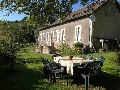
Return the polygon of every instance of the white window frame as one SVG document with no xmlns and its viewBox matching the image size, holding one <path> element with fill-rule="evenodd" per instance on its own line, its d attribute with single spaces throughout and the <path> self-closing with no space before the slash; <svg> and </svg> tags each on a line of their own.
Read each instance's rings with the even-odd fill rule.
<svg viewBox="0 0 120 90">
<path fill-rule="evenodd" d="M 46 35 L 47 34 L 43 33 L 43 40 L 45 43 L 46 39 Z"/>
<path fill-rule="evenodd" d="M 61 42 L 61 30 L 59 30 L 58 33 L 58 40 L 56 41 Z"/>
<path fill-rule="evenodd" d="M 46 38 L 47 38 L 46 40 L 48 43 L 50 38 L 49 37 L 49 32 L 46 33 Z"/>
<path fill-rule="evenodd" d="M 60 35 L 60 31 L 58 30 L 56 30 L 56 32 L 55 43 L 58 43 L 60 38 L 58 37 L 60 37 L 59 33 Z"/>
<path fill-rule="evenodd" d="M 51 30 L 50 33 L 50 46 L 52 46 L 53 36 L 53 30 Z"/>
<path fill-rule="evenodd" d="M 75 42 L 79 42 L 77 41 L 81 42 L 81 34 L 82 26 L 81 25 L 77 25 L 76 27 L 75 25 Z M 78 31 L 79 31 L 79 32 L 78 33 Z"/>
<path fill-rule="evenodd" d="M 47 33 L 45 33 L 45 40 L 47 43 Z"/>
<path fill-rule="evenodd" d="M 89 33 L 89 44 L 91 49 L 92 45 L 92 28 L 93 30 L 92 25 L 93 27 L 92 23 L 93 25 L 91 18 L 89 21 L 90 30 Z"/>
<path fill-rule="evenodd" d="M 52 37 L 51 37 L 54 42 L 54 32 L 55 31 L 51 30 Z"/>
</svg>

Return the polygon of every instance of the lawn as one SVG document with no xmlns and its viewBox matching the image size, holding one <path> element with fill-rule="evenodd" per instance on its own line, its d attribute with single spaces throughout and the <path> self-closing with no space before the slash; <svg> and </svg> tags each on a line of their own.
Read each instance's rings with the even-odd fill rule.
<svg viewBox="0 0 120 90">
<path fill-rule="evenodd" d="M 52 60 L 52 55 L 49 55 L 37 53 L 35 52 L 35 48 L 33 47 L 29 48 L 26 48 L 20 51 L 22 52 L 18 53 L 19 57 L 27 61 L 24 63 L 18 63 L 14 65 L 15 70 L 14 71 L 14 72 L 9 71 L 9 64 L 2 65 L 0 69 L 0 90 L 84 90 L 84 84 L 82 83 L 78 86 L 75 85 L 77 84 L 68 85 L 67 87 L 66 82 L 66 80 L 59 80 L 56 85 L 51 85 L 53 84 L 45 79 L 42 70 L 43 72 L 43 65 L 41 60 L 40 62 L 40 56 L 47 58 Z M 103 55 L 106 59 L 102 68 L 103 74 L 103 78 L 101 84 L 100 90 L 120 90 L 120 84 L 119 86 L 120 80 L 120 67 L 116 62 L 116 54 L 113 52 L 107 52 L 105 53 L 95 53 L 93 54 L 94 58 L 99 57 L 97 56 Z M 91 84 L 89 88 L 89 90 L 98 90 L 96 86 L 92 83 L 89 84 Z M 93 80 L 91 81 L 95 83 L 95 80 Z"/>
</svg>

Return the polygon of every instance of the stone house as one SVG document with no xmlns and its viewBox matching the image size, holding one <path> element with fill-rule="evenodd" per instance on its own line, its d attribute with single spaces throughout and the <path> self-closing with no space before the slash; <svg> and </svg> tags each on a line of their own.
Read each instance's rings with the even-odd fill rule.
<svg viewBox="0 0 120 90">
<path fill-rule="evenodd" d="M 120 15 L 120 13 L 116 3 L 114 3 L 108 0 L 101 0 L 101 1 L 78 10 L 71 13 L 63 20 L 61 22 L 59 19 L 53 23 L 47 26 L 40 28 L 39 29 L 38 43 L 38 47 L 37 52 L 43 53 L 47 53 L 47 54 L 51 53 L 55 53 L 55 52 L 60 44 L 65 42 L 71 46 L 76 42 L 78 42 L 78 41 L 84 44 L 84 45 L 88 45 L 90 48 L 94 47 L 97 52 L 100 49 L 112 50 L 118 47 L 117 46 L 117 45 L 120 40 L 120 18 L 118 18 Z"/>
</svg>

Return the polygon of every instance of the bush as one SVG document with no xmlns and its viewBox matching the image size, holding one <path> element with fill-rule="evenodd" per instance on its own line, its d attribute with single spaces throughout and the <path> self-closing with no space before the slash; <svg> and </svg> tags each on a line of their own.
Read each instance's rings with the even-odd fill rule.
<svg viewBox="0 0 120 90">
<path fill-rule="evenodd" d="M 86 45 L 82 48 L 82 52 L 83 54 L 90 53 L 90 49 L 92 52 L 92 48 L 91 50 L 90 47 Z"/>
<path fill-rule="evenodd" d="M 71 47 L 67 44 L 66 43 L 62 43 L 59 47 L 59 53 L 62 55 L 74 55 L 74 51 L 72 47 Z"/>
<path fill-rule="evenodd" d="M 83 48 L 83 43 L 79 42 L 77 42 L 72 45 L 76 48 Z"/>
<path fill-rule="evenodd" d="M 81 54 L 82 54 L 83 43 L 79 42 L 77 42 L 73 44 L 74 50 L 76 55 Z"/>
</svg>

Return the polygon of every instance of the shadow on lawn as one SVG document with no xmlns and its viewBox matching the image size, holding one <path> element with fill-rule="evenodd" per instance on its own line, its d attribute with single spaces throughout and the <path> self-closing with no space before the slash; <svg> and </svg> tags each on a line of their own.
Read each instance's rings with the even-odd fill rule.
<svg viewBox="0 0 120 90">
<path fill-rule="evenodd" d="M 120 75 L 118 76 L 113 75 L 103 72 L 103 78 L 101 84 L 103 86 L 107 88 L 107 90 L 120 90 Z"/>
<path fill-rule="evenodd" d="M 116 70 L 116 75 L 114 72 L 114 75 L 104 72 L 102 72 L 102 78 L 100 78 L 100 75 L 96 76 L 91 76 L 90 78 L 90 82 L 89 80 L 90 84 L 89 82 L 91 88 L 92 87 L 96 87 L 100 86 L 100 89 L 98 90 L 120 90 L 120 71 L 117 72 Z M 84 85 L 85 83 L 85 81 L 82 76 L 80 77 L 79 78 L 79 79 L 78 78 L 74 79 L 73 85 L 75 83 L 76 85 L 77 83 L 76 84 L 77 81 L 78 79 L 79 81 L 80 86 L 81 85 Z M 99 89 L 95 89 L 93 90 L 97 90 Z M 111 72 L 113 70 L 112 68 Z"/>
<path fill-rule="evenodd" d="M 32 59 L 34 58 L 28 60 L 28 61 L 23 59 L 22 62 L 26 62 L 24 63 L 20 64 L 21 60 L 18 64 L 15 65 L 15 71 L 11 72 L 7 70 L 6 69 L 5 67 L 0 69 L 0 90 L 52 90 L 49 88 L 53 88 L 52 83 L 49 82 L 45 80 L 42 72 L 43 70 L 42 62 L 37 58 Z M 109 74 L 105 72 L 103 72 L 103 77 L 100 83 L 102 87 L 106 88 L 106 90 L 120 90 L 120 75 L 117 76 Z M 91 78 L 90 80 L 90 84 L 96 86 L 97 86 L 96 82 L 96 78 Z M 84 83 L 84 79 L 82 82 L 82 86 Z M 78 89 L 73 89 L 76 90 Z M 93 89 L 96 90 L 98 89 Z M 57 90 L 56 88 L 55 90 Z M 71 88 L 70 90 L 72 90 Z M 6 70 L 3 70 L 4 69 Z"/>
<path fill-rule="evenodd" d="M 105 72 L 102 72 L 102 79 L 99 80 L 101 81 L 98 81 L 100 84 L 99 85 L 102 87 L 106 88 L 106 90 L 120 90 L 120 76 L 117 76 L 109 74 Z M 97 83 L 97 79 L 99 78 L 90 78 L 90 84 L 95 85 L 93 86 L 97 86 L 99 84 Z"/>
<path fill-rule="evenodd" d="M 6 69 L 6 67 L 2 67 L 0 70 L 0 90 L 46 90 L 50 86 L 52 85 L 48 82 L 44 80 L 44 77 L 42 73 L 43 70 L 42 69 L 41 63 L 36 63 L 38 64 L 34 64 L 35 66 L 36 67 L 32 68 L 33 67 L 32 65 L 30 66 L 29 65 L 30 65 L 29 63 L 27 66 L 27 64 L 22 65 L 20 64 L 15 65 L 15 70 L 11 72 L 11 71 L 8 70 L 8 66 Z M 30 63 L 32 64 L 34 63 Z M 28 66 L 30 67 L 29 68 L 28 67 Z"/>
</svg>

